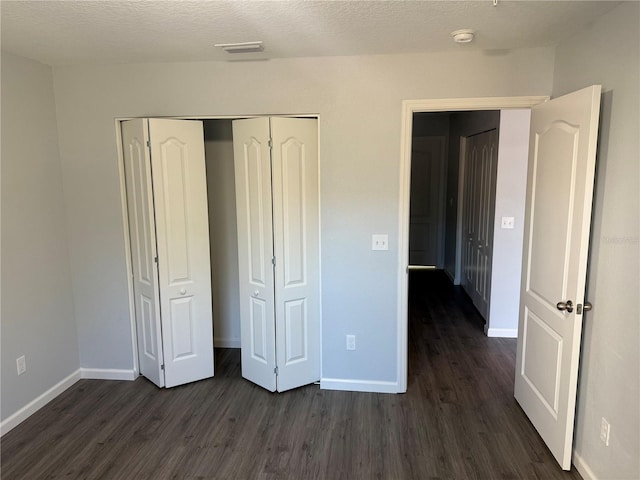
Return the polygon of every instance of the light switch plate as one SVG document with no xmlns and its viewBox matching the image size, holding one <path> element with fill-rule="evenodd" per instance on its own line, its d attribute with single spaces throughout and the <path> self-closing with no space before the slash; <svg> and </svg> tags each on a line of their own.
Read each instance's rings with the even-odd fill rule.
<svg viewBox="0 0 640 480">
<path fill-rule="evenodd" d="M 515 223 L 515 218 L 513 217 L 502 217 L 501 220 L 501 228 L 504 229 L 514 229 Z"/>
<path fill-rule="evenodd" d="M 388 244 L 388 235 L 386 234 L 373 234 L 372 237 L 372 250 L 387 250 L 389 249 Z"/>
</svg>

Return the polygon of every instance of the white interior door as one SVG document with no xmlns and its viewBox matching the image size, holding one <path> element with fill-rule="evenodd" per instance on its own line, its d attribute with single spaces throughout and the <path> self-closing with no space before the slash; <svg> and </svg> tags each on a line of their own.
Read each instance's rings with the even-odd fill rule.
<svg viewBox="0 0 640 480">
<path fill-rule="evenodd" d="M 445 137 L 439 136 L 417 137 L 412 140 L 411 170 L 410 205 L 409 254 L 409 265 L 414 266 L 430 266 L 442 268 L 443 264 L 443 219 L 444 201 Z"/>
<path fill-rule="evenodd" d="M 601 86 L 593 86 L 550 101 L 532 109 L 530 150 L 523 258 L 523 271 L 516 366 L 515 397 L 563 469 L 570 469 L 585 288 Z"/>
<path fill-rule="evenodd" d="M 140 373 L 158 386 L 163 388 L 165 380 L 163 370 L 162 332 L 160 325 L 160 299 L 156 258 L 156 239 L 154 206 L 153 201 L 150 156 L 148 146 L 148 127 L 146 119 L 136 119 L 122 122 L 122 133 L 129 225 L 137 338 Z"/>
<path fill-rule="evenodd" d="M 203 126 L 201 121 L 161 119 L 148 119 L 156 222 L 160 300 L 165 374 L 165 386 L 170 387 L 210 377 L 214 374 L 209 232 L 204 150 Z"/>
<path fill-rule="evenodd" d="M 317 119 L 309 119 L 272 117 L 271 122 L 274 236 L 275 256 L 275 303 L 277 363 L 278 369 L 277 390 L 282 391 L 308 384 L 320 379 L 320 368 L 319 241 L 318 143 Z"/>
<path fill-rule="evenodd" d="M 317 381 L 320 377 L 319 220 L 317 120 L 275 117 L 233 121 L 233 133 L 239 256 L 242 369 L 243 377 L 271 391 L 283 391 Z"/>
<path fill-rule="evenodd" d="M 467 138 L 467 153 L 464 170 L 465 180 L 463 223 L 463 285 L 478 310 L 485 319 L 488 315 L 491 284 L 491 269 L 493 253 L 493 230 L 495 211 L 495 196 L 497 172 L 498 142 L 498 135 L 496 129 L 481 133 Z"/>
<path fill-rule="evenodd" d="M 273 246 L 270 137 L 269 117 L 233 121 L 233 135 L 237 217 L 241 335 L 242 376 L 270 391 L 276 391 L 276 361 L 275 342 Z"/>
</svg>

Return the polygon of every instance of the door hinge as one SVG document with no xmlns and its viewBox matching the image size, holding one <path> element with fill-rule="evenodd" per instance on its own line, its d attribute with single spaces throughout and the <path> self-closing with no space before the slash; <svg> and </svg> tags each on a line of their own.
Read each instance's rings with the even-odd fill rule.
<svg viewBox="0 0 640 480">
<path fill-rule="evenodd" d="M 146 143 L 147 147 L 149 147 L 150 149 L 151 145 L 150 140 L 147 140 Z"/>
<path fill-rule="evenodd" d="M 158 263 L 158 257 L 156 257 L 158 256 L 154 257 L 154 262 L 157 263 Z"/>
<path fill-rule="evenodd" d="M 165 365 L 163 363 L 160 367 L 161 370 L 164 370 L 165 369 Z"/>
<path fill-rule="evenodd" d="M 275 266 L 276 264 L 276 258 L 274 255 L 272 258 L 272 265 Z"/>
<path fill-rule="evenodd" d="M 271 148 L 273 147 L 273 142 L 271 138 L 269 138 L 268 141 L 268 147 Z"/>
<path fill-rule="evenodd" d="M 276 367 L 278 366 L 274 367 L 274 373 L 277 377 L 278 373 L 278 367 Z"/>
</svg>

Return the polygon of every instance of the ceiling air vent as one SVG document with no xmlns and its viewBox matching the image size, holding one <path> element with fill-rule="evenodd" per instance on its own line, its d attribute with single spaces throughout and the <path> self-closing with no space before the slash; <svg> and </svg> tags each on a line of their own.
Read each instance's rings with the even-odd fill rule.
<svg viewBox="0 0 640 480">
<path fill-rule="evenodd" d="M 263 42 L 261 41 L 256 41 L 252 42 L 233 43 L 219 44 L 213 45 L 222 49 L 228 53 L 231 54 L 252 53 L 256 53 L 264 51 Z"/>
</svg>

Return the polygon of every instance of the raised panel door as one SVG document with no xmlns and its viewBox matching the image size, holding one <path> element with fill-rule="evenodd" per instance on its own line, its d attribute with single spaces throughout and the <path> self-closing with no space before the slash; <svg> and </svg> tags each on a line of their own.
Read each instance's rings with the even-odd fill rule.
<svg viewBox="0 0 640 480">
<path fill-rule="evenodd" d="M 318 158 L 317 119 L 271 117 L 273 181 L 273 215 L 275 255 L 275 298 L 276 346 L 278 371 L 277 390 L 283 391 L 320 380 L 320 338 L 319 223 Z"/>
<path fill-rule="evenodd" d="M 163 387 L 165 383 L 164 373 L 162 369 L 163 359 L 161 322 L 160 313 L 160 298 L 157 265 L 155 261 L 156 249 L 155 215 L 153 202 L 150 157 L 147 145 L 148 135 L 147 119 L 135 119 L 122 122 L 122 131 L 123 151 L 132 266 L 136 332 L 140 373 L 158 386 Z"/>
<path fill-rule="evenodd" d="M 165 385 L 170 387 L 210 377 L 214 375 L 213 350 L 213 324 L 212 319 L 208 214 L 205 170 L 203 126 L 201 121 L 162 119 L 149 119 L 149 134 L 151 146 L 152 173 L 156 216 L 159 265 L 159 277 L 165 369 Z"/>
<path fill-rule="evenodd" d="M 270 391 L 276 391 L 276 357 L 274 311 L 273 243 L 270 138 L 269 117 L 233 121 L 233 136 L 238 242 L 242 372 L 243 377 Z"/>
<path fill-rule="evenodd" d="M 531 132 L 523 256 L 522 280 L 515 383 L 515 397 L 563 469 L 570 470 L 584 299 L 594 178 L 601 86 L 591 86 L 532 108 Z M 563 303 L 571 301 L 573 308 L 564 308 Z"/>
</svg>

